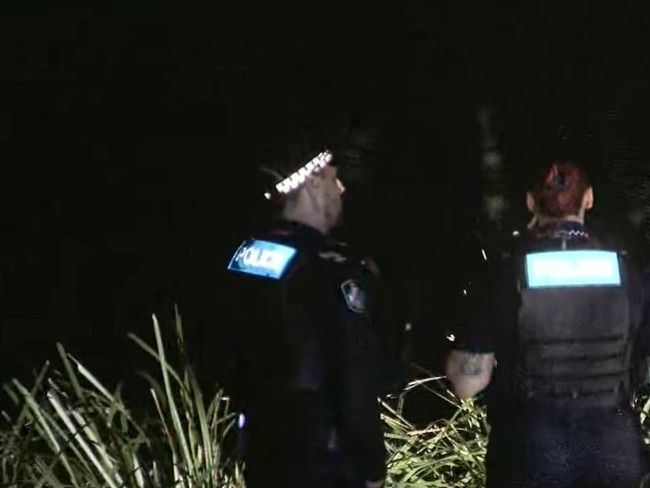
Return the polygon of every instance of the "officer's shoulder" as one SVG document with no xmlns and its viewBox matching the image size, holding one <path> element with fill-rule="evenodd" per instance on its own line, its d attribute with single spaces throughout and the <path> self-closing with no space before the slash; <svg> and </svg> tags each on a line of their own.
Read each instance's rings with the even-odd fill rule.
<svg viewBox="0 0 650 488">
<path fill-rule="evenodd" d="M 305 260 L 297 241 L 291 233 L 285 233 L 272 229 L 259 232 L 252 233 L 240 240 L 238 245 L 232 252 L 225 270 L 233 276 L 252 278 L 258 280 L 262 277 L 277 280 L 285 280 L 296 273 L 298 269 L 303 267 Z"/>
<path fill-rule="evenodd" d="M 509 260 L 520 256 L 529 252 L 534 245 L 535 240 L 529 230 L 527 229 L 523 231 L 513 231 L 512 234 L 507 237 L 500 257 L 504 260 Z"/>
<path fill-rule="evenodd" d="M 643 261 L 637 256 L 624 249 L 617 250 L 617 252 L 620 257 L 624 271 L 627 277 L 628 282 L 640 287 L 646 292 L 650 292 L 650 269 L 646 262 L 645 267 Z"/>
<path fill-rule="evenodd" d="M 287 247 L 293 249 L 296 253 L 300 251 L 300 247 L 297 242 L 295 236 L 289 232 L 282 229 L 267 229 L 262 231 L 249 234 L 238 242 L 237 247 L 256 245 L 264 247 L 265 246 Z"/>
<path fill-rule="evenodd" d="M 318 258 L 323 261 L 338 264 L 345 264 L 347 265 L 354 262 L 354 256 L 346 242 L 335 240 L 330 240 L 318 251 Z"/>
<path fill-rule="evenodd" d="M 373 274 L 379 274 L 379 268 L 377 264 L 373 259 L 342 241 L 334 240 L 328 242 L 327 246 L 319 252 L 319 257 L 325 261 L 329 261 L 352 268 L 356 268 L 362 271 L 367 271 Z"/>
</svg>

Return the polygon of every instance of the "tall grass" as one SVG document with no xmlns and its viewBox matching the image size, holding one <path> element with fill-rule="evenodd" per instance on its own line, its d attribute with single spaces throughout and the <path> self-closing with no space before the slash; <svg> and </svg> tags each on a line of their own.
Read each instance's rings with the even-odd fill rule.
<svg viewBox="0 0 650 488">
<path fill-rule="evenodd" d="M 75 358 L 58 345 L 63 372 L 45 367 L 37 377 L 34 386 L 28 388 L 16 380 L 5 386 L 6 392 L 21 409 L 15 418 L 4 418 L 9 427 L 3 430 L 0 439 L 0 481 L 3 487 L 60 487 L 156 488 L 161 487 L 198 488 L 243 487 L 241 467 L 225 457 L 223 447 L 225 438 L 234 426 L 234 413 L 229 411 L 229 400 L 221 391 L 208 401 L 204 399 L 197 380 L 185 356 L 182 321 L 176 314 L 176 347 L 181 363 L 175 368 L 169 363 L 158 322 L 154 317 L 155 346 L 151 346 L 132 334 L 130 338 L 157 361 L 159 377 L 146 376 L 151 397 L 150 417 L 137 418 L 126 405 L 119 391 L 111 392 Z"/>
<path fill-rule="evenodd" d="M 129 336 L 157 364 L 157 375 L 145 375 L 151 399 L 145 415 L 133 413 L 120 393 L 120 389 L 110 391 L 74 357 L 59 344 L 60 367 L 56 369 L 46 363 L 29 388 L 16 379 L 4 388 L 20 411 L 11 418 L 3 412 L 4 428 L 0 429 L 0 485 L 9 488 L 97 488 L 101 487 L 118 488 L 244 488 L 243 466 L 228 456 L 224 445 L 235 429 L 235 413 L 230 410 L 229 398 L 221 390 L 209 399 L 204 398 L 185 351 L 182 321 L 177 312 L 175 322 L 175 341 L 171 351 L 164 347 L 159 322 L 153 318 L 154 344 L 148 344 L 134 335 Z M 476 401 L 460 401 L 445 387 L 444 378 L 428 374 L 425 378 L 411 381 L 398 398 L 382 399 L 382 415 L 386 430 L 386 444 L 389 456 L 387 486 L 396 488 L 417 487 L 477 488 L 485 485 L 484 459 L 487 445 L 488 426 L 485 409 Z M 414 391 L 424 392 L 452 406 L 453 415 L 421 427 L 410 422 L 402 411 Z M 647 395 L 636 396 L 634 403 L 639 412 L 646 434 L 646 443 L 650 446 L 650 400 Z"/>
<path fill-rule="evenodd" d="M 410 382 L 402 394 L 396 408 L 382 401 L 384 411 L 383 417 L 386 427 L 386 444 L 389 455 L 387 485 L 398 488 L 407 487 L 466 487 L 471 488 L 484 486 L 485 480 L 484 458 L 486 450 L 488 428 L 485 409 L 473 400 L 461 401 L 446 388 L 442 377 L 431 376 Z M 423 428 L 419 428 L 407 420 L 402 413 L 404 399 L 413 391 L 422 389 L 454 407 L 454 414 L 448 419 L 442 418 Z"/>
</svg>

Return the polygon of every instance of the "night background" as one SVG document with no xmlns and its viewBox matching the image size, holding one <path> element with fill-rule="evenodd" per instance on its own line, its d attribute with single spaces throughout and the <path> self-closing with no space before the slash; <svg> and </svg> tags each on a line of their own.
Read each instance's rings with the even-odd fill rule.
<svg viewBox="0 0 650 488">
<path fill-rule="evenodd" d="M 461 288 L 479 264 L 484 228 L 507 234 L 526 222 L 523 193 L 528 169 L 558 154 L 575 156 L 592 170 L 596 185 L 595 221 L 643 252 L 643 226 L 634 230 L 625 217 L 635 202 L 645 206 L 647 164 L 650 8 L 642 1 L 599 7 L 593 3 L 545 2 L 533 7 L 513 2 L 471 4 L 464 2 L 256 2 L 214 1 L 209 6 L 101 7 L 36 9 L 4 15 L 0 23 L 0 149 L 3 227 L 0 257 L 0 368 L 2 380 L 27 376 L 47 358 L 55 358 L 58 340 L 108 383 L 131 375 L 144 364 L 141 353 L 125 339 L 128 330 L 149 338 L 152 312 L 167 320 L 176 302 L 189 327 L 198 338 L 202 327 L 218 327 L 219 305 L 228 299 L 222 272 L 237 243 L 270 214 L 257 167 L 287 157 L 304 137 L 316 145 L 344 129 L 352 117 L 375 132 L 378 145 L 363 158 L 363 177 L 349 182 L 342 236 L 378 261 L 406 320 L 414 322 L 415 361 L 435 369 L 442 337 L 459 312 Z M 505 190 L 512 207 L 500 229 L 486 221 L 481 206 L 486 183 L 481 171 L 481 133 L 476 110 L 486 104 L 498 114 L 501 150 L 508 170 Z"/>
</svg>

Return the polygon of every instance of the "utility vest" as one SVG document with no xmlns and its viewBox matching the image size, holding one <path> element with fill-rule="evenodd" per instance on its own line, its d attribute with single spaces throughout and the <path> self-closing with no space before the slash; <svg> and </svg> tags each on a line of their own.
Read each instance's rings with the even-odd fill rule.
<svg viewBox="0 0 650 488">
<path fill-rule="evenodd" d="M 511 391 L 518 400 L 556 407 L 611 407 L 620 405 L 628 395 L 629 379 L 631 315 L 622 260 L 618 252 L 602 249 L 573 249 L 530 252 L 518 258 L 518 284 L 520 303 L 514 341 L 516 345 L 511 378 Z"/>
</svg>

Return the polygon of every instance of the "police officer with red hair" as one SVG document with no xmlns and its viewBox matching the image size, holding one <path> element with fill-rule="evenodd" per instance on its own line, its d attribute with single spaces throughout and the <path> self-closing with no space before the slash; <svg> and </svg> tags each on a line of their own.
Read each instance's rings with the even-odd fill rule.
<svg viewBox="0 0 650 488">
<path fill-rule="evenodd" d="M 631 406 L 633 364 L 650 353 L 644 289 L 640 275 L 628 256 L 603 244 L 585 224 L 585 214 L 594 205 L 594 192 L 583 169 L 573 162 L 554 162 L 546 167 L 525 199 L 533 218 L 528 232 L 520 237 L 509 256 L 495 263 L 475 302 L 475 314 L 464 332 L 458 335 L 446 362 L 447 375 L 457 396 L 471 399 L 484 389 L 491 428 L 486 462 L 488 488 L 637 488 L 648 470 L 639 419 Z"/>
</svg>

